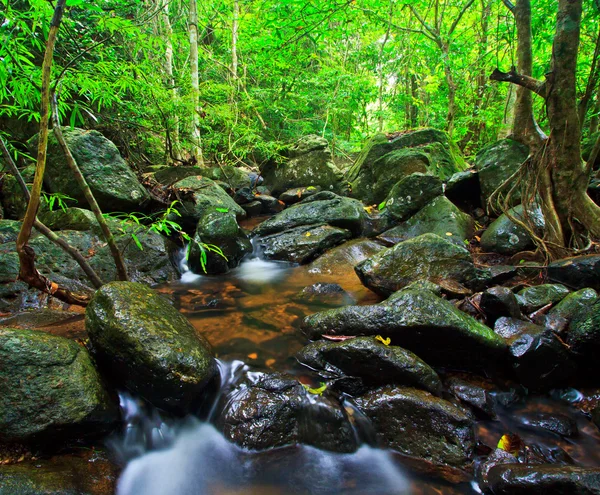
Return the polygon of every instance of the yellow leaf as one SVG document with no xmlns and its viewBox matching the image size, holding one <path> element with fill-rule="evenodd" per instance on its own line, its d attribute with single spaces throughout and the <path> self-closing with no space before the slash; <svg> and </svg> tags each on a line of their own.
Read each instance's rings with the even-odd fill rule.
<svg viewBox="0 0 600 495">
<path fill-rule="evenodd" d="M 305 235 L 306 237 L 310 237 L 311 235 L 310 231 L 309 233 L 308 231 Z"/>
<path fill-rule="evenodd" d="M 247 357 L 251 359 L 257 359 L 258 357 L 257 353 L 249 353 Z"/>
<path fill-rule="evenodd" d="M 497 447 L 498 448 L 514 455 L 518 455 L 519 451 L 521 447 L 522 441 L 517 435 L 505 434 L 500 438 Z"/>
<path fill-rule="evenodd" d="M 391 342 L 391 338 L 384 338 L 380 335 L 378 335 L 374 338 L 377 340 L 384 344 L 384 345 L 389 346 Z"/>
<path fill-rule="evenodd" d="M 323 393 L 327 388 L 327 384 L 323 382 L 320 383 L 321 386 L 317 388 L 313 388 L 306 384 L 302 384 L 302 385 L 310 394 L 317 395 L 321 396 Z"/>
<path fill-rule="evenodd" d="M 450 232 L 446 232 L 446 235 L 448 236 L 452 236 L 454 235 Z"/>
</svg>

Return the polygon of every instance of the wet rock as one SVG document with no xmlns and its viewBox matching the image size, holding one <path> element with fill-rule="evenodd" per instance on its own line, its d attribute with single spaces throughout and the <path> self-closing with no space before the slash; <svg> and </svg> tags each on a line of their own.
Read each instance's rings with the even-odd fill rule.
<svg viewBox="0 0 600 495">
<path fill-rule="evenodd" d="M 569 294 L 557 304 L 548 311 L 548 316 L 559 317 L 569 321 L 574 317 L 590 307 L 598 299 L 598 295 L 595 290 L 587 288 Z"/>
<path fill-rule="evenodd" d="M 252 246 L 246 234 L 239 226 L 233 214 L 214 210 L 206 213 L 198 223 L 194 239 L 194 243 L 189 251 L 188 264 L 191 270 L 196 273 L 218 274 L 225 273 L 231 269 L 237 267 L 244 256 L 252 252 Z M 217 246 L 223 254 L 208 249 L 205 245 Z"/>
<path fill-rule="evenodd" d="M 600 494 L 600 468 L 588 468 L 572 466 L 548 465 L 504 464 L 492 468 L 489 473 L 489 486 L 494 495 L 524 495 L 544 493 L 546 495 L 560 495 L 564 494 L 581 495 Z"/>
<path fill-rule="evenodd" d="M 141 396 L 157 407 L 178 413 L 187 412 L 201 399 L 201 395 L 206 386 L 216 374 L 217 370 L 210 346 L 204 338 L 197 334 L 193 326 L 166 300 L 144 285 L 128 282 L 114 282 L 105 285 L 96 292 L 86 310 L 86 327 L 92 346 L 93 353 L 99 364 L 118 387 L 125 387 L 134 394 Z"/>
<path fill-rule="evenodd" d="M 92 211 L 80 208 L 71 207 L 65 210 L 45 211 L 39 213 L 39 220 L 52 230 L 73 230 L 83 231 L 95 229 L 99 233 L 100 228 L 96 219 Z"/>
<path fill-rule="evenodd" d="M 494 332 L 498 334 L 510 344 L 519 336 L 525 333 L 538 333 L 543 331 L 543 328 L 539 326 L 523 320 L 509 317 L 501 317 L 496 320 L 494 327 Z"/>
<path fill-rule="evenodd" d="M 140 207 L 150 199 L 148 192 L 144 189 L 133 172 L 120 155 L 115 145 L 98 131 L 75 128 L 71 129 L 65 128 L 63 134 L 66 142 L 99 205 L 104 212 L 117 211 L 139 211 Z M 48 138 L 46 170 L 44 181 L 49 191 L 66 194 L 72 197 L 82 206 L 87 204 L 85 197 L 74 178 L 72 173 L 65 163 L 64 154 L 52 130 Z M 32 156 L 37 155 L 37 134 L 28 143 Z"/>
<path fill-rule="evenodd" d="M 458 172 L 451 177 L 446 184 L 445 193 L 447 198 L 462 209 L 469 211 L 478 209 L 482 212 L 479 216 L 483 216 L 483 210 L 481 210 L 481 189 L 479 183 L 478 173 L 472 170 L 466 170 L 468 171 Z"/>
<path fill-rule="evenodd" d="M 248 217 L 252 217 L 260 215 L 262 212 L 263 205 L 260 201 L 256 200 L 249 203 L 243 204 L 242 203 L 242 207 L 246 213 Z"/>
<path fill-rule="evenodd" d="M 568 416 L 556 413 L 551 414 L 543 413 L 528 413 L 523 415 L 519 418 L 522 424 L 527 428 L 547 431 L 564 437 L 571 437 L 578 434 L 578 430 L 576 422 Z"/>
<path fill-rule="evenodd" d="M 109 432 L 116 426 L 119 416 L 117 404 L 106 390 L 85 348 L 74 341 L 33 330 L 2 328 L 0 332 L 0 427 L 0 442 L 39 443 L 45 444 L 60 439 L 74 439 L 83 436 L 101 436 Z"/>
<path fill-rule="evenodd" d="M 300 363 L 318 372 L 322 372 L 328 378 L 347 378 L 340 381 L 341 389 L 351 393 L 366 387 L 375 387 L 383 385 L 395 385 L 411 387 L 422 389 L 439 396 L 442 389 L 442 384 L 436 372 L 418 357 L 409 351 L 397 346 L 385 345 L 373 337 L 359 337 L 338 342 L 324 341 L 313 342 L 297 353 L 296 358 Z"/>
<path fill-rule="evenodd" d="M 306 303 L 327 306 L 341 306 L 355 302 L 351 295 L 344 290 L 340 285 L 331 283 L 316 283 L 303 289 L 295 298 L 295 299 Z"/>
<path fill-rule="evenodd" d="M 474 443 L 473 422 L 462 410 L 450 403 L 421 390 L 388 386 L 368 392 L 355 400 L 357 406 L 372 422 L 380 443 L 405 455 L 437 464 L 446 465 L 461 469 L 469 469 L 474 455 Z"/>
<path fill-rule="evenodd" d="M 453 281 L 458 284 L 467 286 L 476 284 L 478 273 L 471 259 L 470 253 L 464 248 L 433 234 L 425 234 L 420 236 L 400 243 L 375 255 L 356 266 L 355 271 L 365 286 L 378 293 L 388 295 L 419 279 L 429 280 L 436 283 Z"/>
<path fill-rule="evenodd" d="M 285 204 L 276 198 L 272 196 L 263 194 L 255 195 L 255 199 L 261 203 L 261 213 L 268 214 L 275 214 L 281 212 L 285 208 Z"/>
<path fill-rule="evenodd" d="M 349 230 L 355 237 L 363 231 L 366 216 L 363 206 L 359 201 L 339 196 L 333 199 L 317 200 L 300 203 L 292 206 L 264 222 L 253 231 L 253 235 L 262 236 L 282 232 L 296 227 L 326 223 L 334 227 Z M 313 199 L 316 195 L 306 199 Z"/>
<path fill-rule="evenodd" d="M 321 186 L 312 186 L 300 187 L 290 189 L 284 192 L 279 196 L 279 200 L 287 205 L 291 205 L 301 201 L 321 191 Z"/>
<path fill-rule="evenodd" d="M 597 363 L 598 351 L 600 351 L 600 300 L 596 302 L 578 314 L 574 316 L 569 326 L 567 337 L 567 343 L 576 355 L 580 366 L 588 366 L 592 369 L 596 369 Z"/>
<path fill-rule="evenodd" d="M 513 367 L 520 383 L 529 388 L 536 390 L 542 390 L 566 385 L 575 373 L 576 365 L 568 348 L 553 332 L 534 325 L 529 325 L 511 342 L 509 350 L 513 361 Z"/>
<path fill-rule="evenodd" d="M 0 222 L 0 243 L 2 244 L 16 241 L 21 227 L 22 223 L 14 220 L 2 219 Z"/>
<path fill-rule="evenodd" d="M 490 368 L 503 366 L 506 355 L 506 343 L 489 328 L 457 309 L 453 304 L 436 296 L 433 292 L 426 290 L 404 290 L 395 294 L 389 299 L 380 304 L 363 306 L 351 306 L 320 312 L 306 317 L 303 322 L 302 329 L 309 338 L 316 339 L 323 335 L 342 335 L 347 336 L 370 335 L 380 335 L 391 338 L 392 345 L 398 345 L 413 352 L 429 364 L 455 366 L 461 369 L 476 369 L 482 367 Z"/>
<path fill-rule="evenodd" d="M 485 387 L 481 386 L 474 381 L 454 376 L 445 381 L 445 385 L 452 394 L 463 403 L 471 407 L 481 416 L 488 418 L 495 419 L 497 415 L 494 400 L 489 391 Z"/>
<path fill-rule="evenodd" d="M 499 286 L 488 289 L 484 291 L 481 297 L 480 306 L 486 315 L 488 323 L 492 324 L 500 317 L 504 316 L 518 319 L 522 315 L 516 298 L 513 292 L 507 288 Z"/>
<path fill-rule="evenodd" d="M 507 464 L 518 464 L 518 458 L 514 455 L 500 448 L 496 448 L 477 468 L 476 475 L 480 488 L 483 489 L 484 493 L 489 493 L 489 471 L 496 466 Z"/>
<path fill-rule="evenodd" d="M 439 297 L 441 297 L 443 292 L 442 288 L 438 285 L 434 283 L 427 280 L 418 280 L 411 283 L 404 288 L 406 290 L 414 289 L 415 290 L 428 290 L 432 292 Z"/>
<path fill-rule="evenodd" d="M 393 186 L 389 192 L 385 201 L 385 207 L 388 214 L 396 221 L 402 221 L 407 219 L 416 213 L 437 197 L 443 195 L 443 185 L 440 179 L 433 175 L 418 173 L 413 173 L 402 179 Z"/>
<path fill-rule="evenodd" d="M 490 224 L 481 237 L 481 247 L 488 252 L 493 252 L 506 255 L 512 255 L 533 248 L 534 244 L 528 232 L 522 227 L 512 222 L 506 214 L 502 214 L 500 217 Z M 545 226 L 545 222 L 540 207 L 537 205 L 529 211 L 528 217 L 533 223 L 536 234 L 541 234 Z M 525 221 L 525 217 L 522 204 L 509 210 L 509 214 L 518 220 Z"/>
<path fill-rule="evenodd" d="M 231 165 L 219 165 L 221 166 L 209 167 L 200 167 L 201 172 L 193 175 L 201 175 L 215 181 L 223 183 L 226 185 L 225 190 L 230 191 L 247 187 L 252 188 L 256 181 L 256 174 L 248 169 L 241 168 Z"/>
<path fill-rule="evenodd" d="M 243 207 L 247 204 L 255 201 L 255 195 L 253 191 L 250 187 L 244 187 L 237 190 L 234 195 L 233 200 L 239 205 Z"/>
<path fill-rule="evenodd" d="M 313 225 L 296 227 L 285 231 L 260 238 L 258 242 L 262 249 L 264 257 L 267 259 L 292 262 L 302 264 L 310 262 L 328 249 L 337 245 L 350 238 L 351 234 L 349 231 L 322 224 L 320 225 Z"/>
<path fill-rule="evenodd" d="M 444 196 L 438 196 L 405 222 L 381 234 L 378 239 L 394 244 L 427 233 L 435 234 L 463 247 L 466 240 L 470 239 L 473 235 L 474 221 L 470 216 L 462 212 Z"/>
<path fill-rule="evenodd" d="M 572 289 L 576 290 L 584 288 L 592 288 L 600 292 L 600 255 L 594 254 L 590 255 L 568 258 L 550 263 L 547 269 L 547 275 L 549 279 L 555 282 L 561 283 Z"/>
<path fill-rule="evenodd" d="M 535 286 L 528 287 L 518 292 L 517 297 L 520 306 L 525 313 L 530 313 L 549 304 L 554 304 L 562 300 L 569 294 L 569 290 L 565 286 L 558 284 L 543 284 Z"/>
<path fill-rule="evenodd" d="M 10 174 L 4 174 L 0 181 L 0 194 L 1 206 L 3 209 L 3 216 L 8 219 L 19 220 L 24 217 L 27 206 L 27 201 L 26 201 L 21 188 L 16 178 Z"/>
<path fill-rule="evenodd" d="M 209 211 L 213 211 L 217 208 L 224 209 L 233 214 L 239 219 L 246 216 L 245 211 L 215 182 L 210 179 L 200 176 L 190 176 L 173 184 L 173 188 L 178 191 L 179 196 L 182 198 L 181 203 L 181 208 L 177 208 L 183 216 L 184 220 L 188 217 L 195 227 L 198 221 Z"/>
<path fill-rule="evenodd" d="M 347 242 L 330 250 L 309 265 L 309 273 L 336 274 L 346 267 L 354 267 L 354 266 L 384 249 L 384 247 L 376 241 L 364 239 L 355 239 Z"/>
<path fill-rule="evenodd" d="M 341 192 L 343 188 L 342 173 L 333 163 L 331 150 L 326 139 L 316 135 L 310 135 L 300 138 L 288 151 L 289 161 L 280 164 L 267 162 L 260 168 L 266 184 L 270 186 L 272 193 L 276 196 L 292 188 L 302 187 L 308 184 L 336 192 Z"/>
<path fill-rule="evenodd" d="M 427 173 L 439 176 L 443 181 L 458 171 L 467 167 L 457 147 L 444 132 L 431 129 L 420 129 L 396 135 L 389 140 L 384 134 L 377 134 L 366 144 L 356 162 L 351 166 L 346 175 L 346 180 L 351 183 L 353 195 L 369 204 L 378 203 L 384 199 L 395 183 L 414 172 Z"/>
<path fill-rule="evenodd" d="M 504 139 L 489 145 L 478 152 L 475 161 L 475 167 L 478 172 L 482 196 L 482 203 L 487 208 L 488 201 L 493 192 L 497 189 L 513 174 L 517 171 L 519 167 L 527 158 L 529 154 L 528 147 L 513 140 L 509 139 Z M 520 201 L 520 194 L 514 193 L 514 205 Z M 509 184 L 505 192 L 513 185 Z"/>
</svg>

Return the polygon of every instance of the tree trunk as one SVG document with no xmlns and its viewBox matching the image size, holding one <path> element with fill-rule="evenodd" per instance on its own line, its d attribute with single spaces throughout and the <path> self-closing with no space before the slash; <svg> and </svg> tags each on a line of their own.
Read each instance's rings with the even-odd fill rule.
<svg viewBox="0 0 600 495">
<path fill-rule="evenodd" d="M 173 32 L 169 16 L 169 4 L 167 0 L 160 0 L 161 18 L 164 31 L 165 53 L 165 61 L 164 65 L 167 78 L 167 84 L 170 90 L 172 103 L 174 108 L 177 101 L 177 90 L 175 84 L 173 66 L 173 43 L 172 45 Z M 179 118 L 177 112 L 173 110 L 173 129 L 170 133 L 170 142 L 171 152 L 176 159 L 180 159 L 179 140 Z"/>
<path fill-rule="evenodd" d="M 199 88 L 198 46 L 198 21 L 196 0 L 190 0 L 189 13 L 189 30 L 190 52 L 191 83 L 192 87 L 193 114 L 192 121 L 192 139 L 193 143 L 192 148 L 192 156 L 199 166 L 203 166 L 204 162 L 202 148 L 202 139 L 200 129 L 200 117 L 202 113 L 199 98 L 200 93 Z"/>
</svg>

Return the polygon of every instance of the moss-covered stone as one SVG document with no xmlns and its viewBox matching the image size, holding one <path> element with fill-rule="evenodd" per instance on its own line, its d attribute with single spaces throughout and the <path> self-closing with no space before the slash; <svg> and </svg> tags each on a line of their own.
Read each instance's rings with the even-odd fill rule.
<svg viewBox="0 0 600 495">
<path fill-rule="evenodd" d="M 475 167 L 478 172 L 483 204 L 487 209 L 488 201 L 494 191 L 500 187 L 508 178 L 516 172 L 521 164 L 527 159 L 529 152 L 527 146 L 510 139 L 503 139 L 487 146 L 478 152 L 475 161 Z M 513 196 L 512 206 L 520 203 L 520 196 L 517 191 Z M 507 192 L 513 184 L 509 184 L 503 192 Z"/>
<path fill-rule="evenodd" d="M 517 295 L 517 299 L 521 308 L 525 313 L 529 313 L 549 304 L 553 304 L 558 302 L 565 298 L 570 292 L 566 287 L 560 284 L 542 284 L 522 289 Z"/>
<path fill-rule="evenodd" d="M 143 397 L 157 407 L 178 413 L 187 412 L 201 399 L 202 392 L 217 372 L 210 345 L 178 311 L 166 300 L 144 285 L 130 282 L 113 282 L 105 285 L 96 292 L 86 310 L 86 328 L 93 346 L 93 352 L 99 364 L 112 379 L 115 384 Z"/>
<path fill-rule="evenodd" d="M 434 396 L 424 391 L 409 388 L 383 387 L 356 398 L 356 403 L 359 408 L 372 422 L 378 438 L 382 444 L 405 455 L 441 465 L 447 465 L 461 469 L 469 469 L 474 456 L 474 422 L 461 409 L 449 402 Z"/>
<path fill-rule="evenodd" d="M 340 342 L 322 341 L 314 342 L 306 346 L 296 354 L 296 359 L 302 364 L 322 374 L 327 378 L 342 378 L 340 382 L 342 390 L 354 391 L 362 386 L 373 387 L 392 384 L 417 388 L 425 390 L 435 395 L 441 395 L 442 384 L 436 372 L 416 355 L 398 346 L 385 345 L 373 337 L 358 337 Z"/>
<path fill-rule="evenodd" d="M 0 328 L 0 442 L 46 442 L 62 437 L 72 439 L 81 435 L 98 436 L 106 433 L 114 427 L 118 419 L 118 407 L 106 390 L 85 348 L 74 341 L 33 330 Z"/>
<path fill-rule="evenodd" d="M 362 203 L 356 200 L 340 197 L 324 200 L 311 200 L 322 193 L 318 193 L 270 218 L 254 229 L 253 234 L 259 236 L 263 236 L 280 232 L 300 226 L 326 223 L 334 227 L 349 230 L 355 236 L 360 235 L 365 225 L 366 215 Z"/>
<path fill-rule="evenodd" d="M 594 289 L 586 288 L 569 294 L 551 309 L 548 313 L 549 316 L 555 316 L 570 320 L 574 317 L 583 313 L 598 300 L 598 294 Z"/>
<path fill-rule="evenodd" d="M 53 211 L 46 211 L 39 214 L 39 220 L 52 230 L 73 230 L 82 231 L 95 229 L 99 231 L 99 225 L 93 213 L 89 210 L 72 207 L 65 210 L 60 209 Z"/>
<path fill-rule="evenodd" d="M 305 318 L 302 327 L 303 331 L 309 338 L 314 339 L 326 334 L 331 335 L 358 336 L 363 335 L 380 335 L 391 338 L 391 344 L 400 346 L 413 352 L 428 363 L 434 365 L 453 365 L 463 369 L 478 369 L 482 367 L 494 368 L 503 366 L 507 355 L 507 347 L 504 341 L 489 328 L 468 315 L 458 310 L 455 306 L 428 290 L 407 290 L 400 291 L 381 304 L 362 306 L 349 306 L 316 313 Z"/>
<path fill-rule="evenodd" d="M 522 227 L 514 223 L 507 214 L 502 214 L 500 217 L 490 224 L 481 237 L 481 247 L 488 252 L 494 252 L 506 255 L 512 255 L 517 253 L 534 247 L 533 241 L 529 233 Z M 520 221 L 528 221 L 532 223 L 536 235 L 541 235 L 545 226 L 545 221 L 540 207 L 537 205 L 531 209 L 526 217 L 524 213 L 523 206 L 520 205 L 509 210 L 508 214 Z"/>
<path fill-rule="evenodd" d="M 355 239 L 347 242 L 330 250 L 309 265 L 309 273 L 320 273 L 329 275 L 336 274 L 349 268 L 351 269 L 359 263 L 385 249 L 382 245 L 372 240 L 364 239 Z"/>
<path fill-rule="evenodd" d="M 143 188 L 132 171 L 124 161 L 115 145 L 98 131 L 74 128 L 70 129 L 64 128 L 63 132 L 64 138 L 83 175 L 102 210 L 106 212 L 117 211 L 139 211 L 140 206 L 150 199 L 148 192 Z M 84 195 L 74 178 L 70 168 L 66 166 L 64 154 L 52 130 L 49 135 L 46 170 L 44 180 L 49 191 L 66 194 L 72 197 L 82 205 L 87 204 Z M 37 155 L 37 134 L 28 143 L 31 153 Z"/>
<path fill-rule="evenodd" d="M 27 206 L 27 202 L 20 186 L 15 177 L 9 174 L 5 174 L 1 179 L 0 184 L 0 195 L 4 217 L 9 219 L 18 220 L 22 219 L 25 213 Z"/>
<path fill-rule="evenodd" d="M 0 245 L 8 242 L 16 241 L 22 224 L 19 221 L 4 219 L 0 221 Z"/>
<path fill-rule="evenodd" d="M 379 253 L 356 266 L 355 270 L 364 285 L 378 293 L 388 295 L 402 288 L 418 279 L 428 280 L 437 283 L 443 282 L 447 285 L 454 282 L 463 285 L 471 285 L 477 282 L 478 273 L 471 259 L 470 253 L 464 248 L 434 234 L 424 234 L 420 236 L 400 243 Z"/>
<path fill-rule="evenodd" d="M 465 246 L 465 241 L 472 237 L 474 229 L 474 221 L 470 215 L 462 212 L 444 196 L 438 196 L 405 222 L 381 234 L 378 238 L 394 244 L 428 233 L 435 234 L 461 246 Z"/>
<path fill-rule="evenodd" d="M 567 338 L 567 343 L 571 348 L 571 350 L 586 360 L 586 364 L 595 363 L 597 359 L 600 348 L 600 301 L 596 301 L 574 316 L 569 326 Z"/>
<path fill-rule="evenodd" d="M 239 226 L 233 214 L 214 210 L 206 213 L 198 223 L 193 244 L 189 253 L 188 262 L 190 269 L 196 273 L 218 274 L 227 272 L 229 269 L 237 267 L 244 256 L 252 252 L 252 246 L 246 234 Z M 201 246 L 202 244 L 215 245 L 221 250 L 223 255 Z M 204 267 L 202 263 L 203 256 L 202 252 L 204 250 L 205 262 Z"/>
<path fill-rule="evenodd" d="M 322 224 L 320 225 L 313 225 L 296 227 L 285 231 L 260 238 L 259 242 L 264 256 L 267 259 L 286 261 L 303 264 L 311 261 L 330 248 L 336 246 L 351 237 L 351 233 L 347 230 Z"/>
<path fill-rule="evenodd" d="M 418 211 L 437 197 L 443 195 L 443 185 L 441 180 L 437 177 L 429 174 L 413 173 L 402 179 L 393 186 L 385 201 L 386 212 L 396 221 L 401 221 L 405 220 Z"/>
</svg>

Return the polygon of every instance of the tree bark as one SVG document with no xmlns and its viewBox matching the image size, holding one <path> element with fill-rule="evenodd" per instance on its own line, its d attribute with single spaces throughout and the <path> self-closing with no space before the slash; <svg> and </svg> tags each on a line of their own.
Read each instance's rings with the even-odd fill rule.
<svg viewBox="0 0 600 495">
<path fill-rule="evenodd" d="M 165 53 L 165 61 L 164 65 L 167 78 L 167 84 L 170 90 L 172 103 L 175 105 L 177 98 L 177 89 L 175 85 L 173 66 L 173 46 L 172 42 L 173 32 L 169 16 L 169 4 L 167 0 L 160 0 L 161 18 L 164 31 Z M 180 159 L 179 140 L 179 118 L 176 111 L 173 114 L 173 130 L 170 137 L 170 142 L 171 152 L 176 159 Z"/>
<path fill-rule="evenodd" d="M 193 143 L 192 152 L 193 157 L 200 166 L 204 166 L 204 161 L 202 149 L 202 140 L 200 128 L 200 117 L 202 113 L 200 103 L 198 55 L 198 29 L 197 0 L 190 0 L 189 9 L 189 30 L 190 52 L 191 83 L 192 87 L 193 114 L 192 121 L 192 139 Z"/>
</svg>

